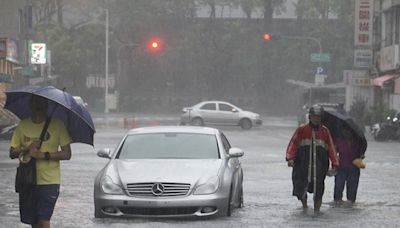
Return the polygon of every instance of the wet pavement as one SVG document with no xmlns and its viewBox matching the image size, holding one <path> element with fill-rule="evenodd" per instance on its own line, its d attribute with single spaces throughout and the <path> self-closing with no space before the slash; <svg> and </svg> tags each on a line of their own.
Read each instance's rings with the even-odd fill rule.
<svg viewBox="0 0 400 228">
<path fill-rule="evenodd" d="M 295 119 L 277 118 L 267 118 L 264 126 L 247 131 L 243 131 L 238 127 L 226 127 L 222 129 L 230 140 L 232 146 L 239 147 L 245 151 L 245 156 L 241 159 L 244 172 L 244 208 L 235 210 L 232 217 L 223 217 L 207 219 L 95 219 L 93 204 L 93 184 L 96 173 L 103 167 L 107 160 L 96 156 L 95 150 L 105 147 L 115 147 L 126 130 L 121 125 L 105 124 L 98 128 L 95 137 L 95 148 L 81 144 L 74 144 L 72 160 L 62 162 L 62 180 L 61 191 L 51 223 L 53 227 L 233 227 L 387 227 L 400 227 L 400 197 L 398 192 L 400 188 L 400 142 L 377 142 L 370 140 L 366 154 L 367 169 L 361 171 L 361 175 L 356 204 L 352 205 L 345 204 L 339 207 L 335 206 L 332 202 L 333 192 L 333 178 L 327 177 L 326 182 L 326 188 L 320 215 L 313 214 L 311 195 L 309 195 L 309 210 L 303 211 L 300 204 L 295 197 L 291 196 L 292 187 L 291 182 L 291 168 L 288 168 L 284 159 L 287 144 L 295 128 Z M 15 170 L 17 165 L 16 161 L 8 159 L 8 141 L 0 141 L 0 173 L 1 177 L 0 186 L 0 227 L 29 227 L 19 223 L 19 216 L 17 195 L 14 191 L 14 182 Z M 166 121 L 170 124 L 175 123 L 175 119 Z M 161 120 L 154 124 L 164 124 Z"/>
</svg>

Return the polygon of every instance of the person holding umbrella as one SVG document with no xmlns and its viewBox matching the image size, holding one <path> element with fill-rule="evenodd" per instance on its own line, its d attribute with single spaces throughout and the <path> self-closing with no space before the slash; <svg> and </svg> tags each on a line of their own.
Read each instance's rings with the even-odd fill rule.
<svg viewBox="0 0 400 228">
<path fill-rule="evenodd" d="M 322 122 L 330 131 L 333 139 L 335 143 L 339 158 L 339 166 L 337 170 L 337 174 L 335 175 L 334 198 L 335 204 L 342 204 L 342 199 L 344 187 L 346 186 L 346 195 L 348 201 L 354 203 L 356 199 L 357 192 L 360 174 L 360 168 L 365 168 L 365 162 L 363 161 L 367 147 L 367 141 L 363 131 L 356 123 L 352 117 L 335 110 L 326 110 Z"/>
<path fill-rule="evenodd" d="M 321 124 L 321 118 L 324 111 L 321 106 L 314 106 L 309 109 L 309 123 L 298 127 L 292 137 L 288 145 L 286 153 L 286 160 L 289 167 L 293 167 L 292 173 L 293 191 L 293 196 L 296 196 L 301 202 L 304 209 L 308 208 L 307 201 L 307 192 L 314 194 L 314 212 L 319 212 L 322 203 L 322 199 L 324 192 L 324 181 L 329 168 L 329 161 L 330 159 L 333 172 L 339 164 L 339 163 L 333 141 L 329 131 L 326 127 Z"/>
<path fill-rule="evenodd" d="M 342 128 L 342 132 L 341 137 L 338 137 L 335 141 L 336 147 L 339 157 L 339 162 L 340 164 L 337 170 L 337 173 L 335 177 L 334 194 L 334 201 L 336 204 L 340 204 L 343 202 L 342 198 L 345 185 L 346 185 L 346 196 L 348 201 L 352 203 L 356 202 L 356 198 L 359 180 L 360 174 L 360 168 L 355 166 L 353 162 L 355 159 L 364 157 L 363 153 L 362 148 L 357 141 L 354 136 L 350 128 L 345 124 Z"/>
<path fill-rule="evenodd" d="M 60 179 L 60 160 L 69 160 L 71 157 L 71 152 L 70 143 L 83 143 L 93 146 L 95 129 L 92 118 L 86 107 L 77 103 L 73 96 L 65 91 L 65 88 L 61 90 L 51 86 L 46 86 L 28 85 L 6 91 L 6 101 L 4 108 L 9 110 L 21 120 L 17 127 L 11 140 L 10 151 L 10 156 L 13 160 L 18 157 L 20 161 L 16 177 L 16 190 L 19 194 L 20 204 L 20 216 L 23 223 L 31 224 L 34 227 L 50 227 L 50 220 L 59 193 Z"/>
<path fill-rule="evenodd" d="M 46 115 L 48 104 L 47 99 L 36 95 L 32 95 L 31 100 L 31 118 L 26 118 L 21 120 L 16 128 L 11 140 L 10 153 L 10 159 L 25 157 L 24 159 L 36 159 L 36 184 L 31 190 L 32 197 L 28 200 L 34 200 L 35 202 L 27 202 L 25 195 L 20 193 L 20 216 L 22 222 L 33 225 L 31 227 L 46 228 L 50 227 L 50 220 L 59 194 L 60 182 L 60 160 L 69 160 L 71 157 L 71 146 L 70 148 L 71 139 L 67 130 L 63 122 L 58 119 L 52 118 L 49 123 L 42 142 L 38 141 L 47 119 Z M 26 205 L 33 203 L 32 208 Z"/>
</svg>

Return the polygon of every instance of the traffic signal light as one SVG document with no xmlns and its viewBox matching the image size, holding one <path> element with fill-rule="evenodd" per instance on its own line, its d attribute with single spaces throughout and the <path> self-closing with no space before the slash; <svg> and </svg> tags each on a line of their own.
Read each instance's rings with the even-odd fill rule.
<svg viewBox="0 0 400 228">
<path fill-rule="evenodd" d="M 157 41 L 153 41 L 151 44 L 151 47 L 155 49 L 159 48 L 159 43 Z"/>
<path fill-rule="evenodd" d="M 153 38 L 149 40 L 147 47 L 148 50 L 153 53 L 159 52 L 163 47 L 163 43 L 161 39 L 157 38 Z"/>
<path fill-rule="evenodd" d="M 269 33 L 265 33 L 263 37 L 265 39 L 263 40 L 270 41 L 271 39 L 271 35 Z"/>
<path fill-rule="evenodd" d="M 265 41 L 269 41 L 276 40 L 280 39 L 281 37 L 280 35 L 268 33 L 264 33 L 263 38 Z"/>
</svg>

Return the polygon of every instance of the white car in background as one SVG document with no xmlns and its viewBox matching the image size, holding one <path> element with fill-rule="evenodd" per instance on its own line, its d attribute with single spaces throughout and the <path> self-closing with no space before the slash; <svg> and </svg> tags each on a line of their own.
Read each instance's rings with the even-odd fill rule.
<svg viewBox="0 0 400 228">
<path fill-rule="evenodd" d="M 180 124 L 185 125 L 189 124 L 190 125 L 200 126 L 209 125 L 228 125 L 241 126 L 242 129 L 249 129 L 255 126 L 262 125 L 262 121 L 259 114 L 252 112 L 243 110 L 232 104 L 224 101 L 203 101 L 191 107 L 187 107 L 183 108 L 181 118 Z"/>
<path fill-rule="evenodd" d="M 81 105 L 86 108 L 88 108 L 88 103 L 87 103 L 79 96 L 73 96 L 73 97 L 77 103 Z"/>
</svg>

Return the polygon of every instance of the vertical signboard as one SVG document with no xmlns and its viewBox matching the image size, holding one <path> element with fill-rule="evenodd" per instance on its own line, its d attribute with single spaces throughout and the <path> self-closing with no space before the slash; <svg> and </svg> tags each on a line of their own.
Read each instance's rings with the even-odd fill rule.
<svg viewBox="0 0 400 228">
<path fill-rule="evenodd" d="M 31 64 L 46 64 L 46 44 L 44 43 L 32 43 L 31 45 L 30 54 Z"/>
<path fill-rule="evenodd" d="M 17 45 L 16 41 L 8 38 L 0 38 L 0 58 L 5 58 L 7 61 L 18 64 L 18 54 Z"/>
<path fill-rule="evenodd" d="M 372 36 L 373 14 L 373 0 L 355 0 L 355 43 L 354 41 L 355 46 L 371 46 L 372 44 Z"/>
<path fill-rule="evenodd" d="M 357 49 L 355 50 L 354 51 L 354 67 L 359 68 L 368 68 L 372 65 L 373 55 L 372 50 L 370 49 Z"/>
</svg>

